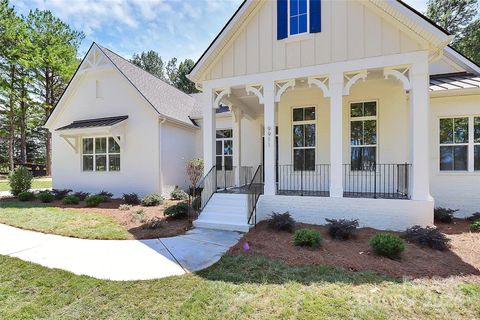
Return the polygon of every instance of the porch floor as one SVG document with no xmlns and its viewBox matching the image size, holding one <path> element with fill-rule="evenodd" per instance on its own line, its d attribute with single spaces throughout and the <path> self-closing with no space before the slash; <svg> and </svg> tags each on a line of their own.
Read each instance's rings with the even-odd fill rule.
<svg viewBox="0 0 480 320">
<path fill-rule="evenodd" d="M 381 199 L 393 199 L 408 200 L 409 196 L 401 193 L 391 193 L 357 192 L 344 192 L 342 197 L 349 198 L 358 198 Z M 277 190 L 277 195 L 294 196 L 302 196 L 325 197 L 329 197 L 329 191 L 288 190 Z M 243 194 L 249 194 L 249 186 L 245 185 L 240 187 L 233 187 L 224 189 L 220 189 L 216 192 L 220 193 Z M 263 194 L 263 184 L 255 184 L 251 188 L 262 191 L 259 193 Z"/>
</svg>

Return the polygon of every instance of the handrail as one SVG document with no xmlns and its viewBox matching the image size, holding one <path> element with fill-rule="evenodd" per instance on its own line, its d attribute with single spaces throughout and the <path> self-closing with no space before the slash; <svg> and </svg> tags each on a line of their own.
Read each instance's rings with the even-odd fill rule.
<svg viewBox="0 0 480 320">
<path fill-rule="evenodd" d="M 214 170 L 216 166 L 215 165 L 207 172 L 208 173 L 204 175 L 196 185 L 195 188 L 199 187 L 204 181 L 208 175 L 213 171 L 211 170 Z"/>
<path fill-rule="evenodd" d="M 256 215 L 256 209 L 258 200 L 261 194 L 263 194 L 263 186 L 259 188 L 258 186 L 254 186 L 254 184 L 261 184 L 261 179 L 260 175 L 262 166 L 259 165 L 248 186 L 247 190 L 249 205 L 249 214 L 247 222 L 249 224 L 253 223 L 256 227 L 257 222 Z M 252 222 L 252 218 L 255 220 Z"/>
<path fill-rule="evenodd" d="M 215 192 L 217 192 L 217 185 L 216 166 L 214 165 L 207 173 L 206 175 L 202 177 L 197 185 L 196 185 L 194 190 L 201 188 L 201 192 L 200 197 L 201 202 L 199 208 L 200 211 L 203 210 Z"/>
</svg>

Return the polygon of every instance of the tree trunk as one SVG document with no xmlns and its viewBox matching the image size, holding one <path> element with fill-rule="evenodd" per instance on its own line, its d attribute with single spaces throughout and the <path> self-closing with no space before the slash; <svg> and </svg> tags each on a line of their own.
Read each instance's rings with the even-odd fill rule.
<svg viewBox="0 0 480 320">
<path fill-rule="evenodd" d="M 20 137 L 21 143 L 20 156 L 22 164 L 27 162 L 26 137 L 26 133 L 27 109 L 27 105 L 26 101 L 27 97 L 27 92 L 24 81 L 22 81 L 21 89 L 20 112 L 20 131 L 21 139 Z"/>
<path fill-rule="evenodd" d="M 45 71 L 45 121 L 47 120 L 51 112 L 52 104 L 53 86 L 52 84 L 53 76 L 51 76 L 48 66 Z M 46 154 L 45 158 L 46 162 L 46 172 L 47 176 L 51 176 L 51 133 L 47 129 L 45 137 L 45 148 Z"/>
<path fill-rule="evenodd" d="M 15 66 L 11 64 L 10 69 L 10 94 L 9 101 L 8 122 L 9 136 L 8 141 L 9 163 L 10 170 L 14 170 L 14 137 L 15 133 L 14 112 L 14 88 L 15 70 Z"/>
</svg>

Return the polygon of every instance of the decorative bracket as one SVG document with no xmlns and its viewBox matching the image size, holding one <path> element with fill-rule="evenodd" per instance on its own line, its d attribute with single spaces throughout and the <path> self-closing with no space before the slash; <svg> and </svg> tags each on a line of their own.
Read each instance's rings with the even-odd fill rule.
<svg viewBox="0 0 480 320">
<path fill-rule="evenodd" d="M 312 85 L 316 86 L 322 90 L 324 97 L 330 97 L 330 92 L 328 87 L 327 84 L 329 80 L 328 76 L 322 76 L 320 77 L 309 77 L 307 81 L 310 88 L 312 87 Z"/>
<path fill-rule="evenodd" d="M 291 80 L 280 82 L 276 82 L 275 85 L 276 92 L 275 97 L 275 102 L 279 102 L 281 97 L 288 89 L 296 87 L 295 86 L 295 79 L 291 79 Z"/>
<path fill-rule="evenodd" d="M 224 88 L 220 90 L 216 91 L 214 91 L 214 101 L 213 108 L 216 109 L 218 108 L 223 97 L 226 95 L 230 96 L 231 92 L 231 90 L 228 86 L 228 88 Z"/>
<path fill-rule="evenodd" d="M 111 66 L 111 64 L 107 59 L 101 50 L 95 45 L 94 45 L 84 61 L 84 65 L 81 66 L 79 70 L 79 74 L 82 74 L 88 71 L 93 71 L 108 70 Z"/>
<path fill-rule="evenodd" d="M 410 80 L 409 79 L 410 74 L 409 69 L 408 67 L 405 67 L 401 68 L 384 68 L 384 76 L 386 80 L 390 76 L 392 76 L 396 78 L 400 81 L 402 82 L 404 90 L 408 91 L 412 89 Z"/>
<path fill-rule="evenodd" d="M 343 95 L 349 95 L 351 87 L 359 80 L 362 79 L 364 83 L 367 76 L 368 72 L 365 70 L 352 74 L 351 74 L 344 75 L 344 77 L 347 81 L 347 82 L 343 90 Z"/>
<path fill-rule="evenodd" d="M 265 103 L 264 102 L 263 85 L 256 84 L 258 85 L 246 85 L 245 89 L 247 93 L 248 94 L 250 95 L 252 93 L 256 95 L 258 97 L 260 105 L 261 104 Z"/>
<path fill-rule="evenodd" d="M 67 143 L 75 152 L 76 153 L 78 153 L 79 148 L 79 140 L 78 136 L 64 135 L 60 135 L 60 137 L 64 139 Z M 71 140 L 69 139 L 73 139 L 73 143 Z"/>
</svg>

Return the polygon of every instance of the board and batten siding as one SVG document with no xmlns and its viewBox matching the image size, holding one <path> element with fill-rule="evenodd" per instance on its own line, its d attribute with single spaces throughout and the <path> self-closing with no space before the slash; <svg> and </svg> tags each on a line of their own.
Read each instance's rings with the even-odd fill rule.
<svg viewBox="0 0 480 320">
<path fill-rule="evenodd" d="M 362 58 L 409 52 L 426 49 L 421 44 L 375 12 L 360 1 L 333 1 L 323 0 L 322 5 L 322 31 L 314 34 L 307 34 L 304 40 L 295 40 L 289 39 L 277 40 L 276 1 L 266 1 L 255 10 L 245 24 L 232 38 L 205 74 L 205 80 L 219 79 L 243 75 L 309 66 Z"/>
</svg>

